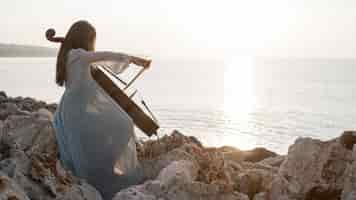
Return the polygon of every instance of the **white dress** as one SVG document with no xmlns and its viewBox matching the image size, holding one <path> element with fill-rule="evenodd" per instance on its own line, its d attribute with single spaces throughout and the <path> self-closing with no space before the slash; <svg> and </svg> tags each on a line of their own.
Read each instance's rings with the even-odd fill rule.
<svg viewBox="0 0 356 200">
<path fill-rule="evenodd" d="M 140 182 L 143 176 L 143 173 L 137 160 L 133 122 L 126 112 L 112 100 L 92 78 L 90 72 L 90 65 L 97 62 L 110 61 L 117 64 L 112 67 L 114 71 L 119 72 L 123 71 L 128 65 L 129 61 L 127 55 L 118 53 L 108 52 L 91 52 L 81 49 L 73 49 L 68 52 L 66 70 L 67 79 L 65 83 L 65 90 L 55 114 L 54 125 L 55 131 L 60 153 L 60 159 L 63 165 L 77 176 L 85 179 L 91 184 L 98 189 L 104 199 L 111 199 L 112 196 L 121 189 Z M 118 173 L 113 172 L 115 168 Z"/>
</svg>

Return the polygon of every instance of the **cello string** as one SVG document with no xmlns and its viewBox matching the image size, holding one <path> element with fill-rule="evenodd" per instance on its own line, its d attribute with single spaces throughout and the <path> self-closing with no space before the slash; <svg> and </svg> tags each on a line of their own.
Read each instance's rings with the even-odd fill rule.
<svg viewBox="0 0 356 200">
<path fill-rule="evenodd" d="M 148 106 L 143 97 L 141 93 L 141 92 L 136 89 L 138 95 L 140 100 L 141 100 L 141 105 L 142 103 L 145 108 L 149 113 L 153 119 L 154 120 L 155 120 L 157 124 L 159 124 L 157 119 L 151 110 Z"/>
<path fill-rule="evenodd" d="M 135 91 L 130 96 L 131 99 L 136 93 L 138 93 L 140 100 L 141 103 L 145 108 L 151 116 L 154 121 L 158 124 L 158 120 L 157 119 L 151 110 L 146 103 L 143 97 L 139 91 L 137 90 L 139 89 L 135 89 Z M 111 75 L 121 82 L 122 83 L 127 87 L 128 83 L 127 83 L 119 78 L 116 74 L 111 71 L 107 66 L 103 65 L 98 65 L 100 66 Z"/>
<path fill-rule="evenodd" d="M 127 83 L 121 79 L 113 72 L 105 65 L 98 65 L 100 66 L 106 71 L 116 78 L 116 79 L 126 86 L 129 84 Z"/>
<path fill-rule="evenodd" d="M 158 120 L 157 119 L 147 105 L 143 99 L 141 99 L 141 102 L 146 109 L 150 114 L 152 118 L 156 121 L 157 124 L 158 122 Z"/>
</svg>

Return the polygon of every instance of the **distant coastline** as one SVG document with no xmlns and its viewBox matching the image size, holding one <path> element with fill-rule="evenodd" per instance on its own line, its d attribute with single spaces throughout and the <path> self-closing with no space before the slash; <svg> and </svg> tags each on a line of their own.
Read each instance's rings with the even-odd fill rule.
<svg viewBox="0 0 356 200">
<path fill-rule="evenodd" d="M 38 46 L 27 45 L 9 44 L 0 43 L 0 57 L 55 57 L 57 53 L 57 50 L 53 48 Z"/>
</svg>

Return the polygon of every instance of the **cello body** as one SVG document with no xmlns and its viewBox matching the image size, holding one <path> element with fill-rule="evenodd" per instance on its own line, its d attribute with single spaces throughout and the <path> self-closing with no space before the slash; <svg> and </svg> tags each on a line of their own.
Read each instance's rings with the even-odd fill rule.
<svg viewBox="0 0 356 200">
<path fill-rule="evenodd" d="M 113 75 L 105 72 L 106 71 L 99 66 L 91 66 L 91 74 L 93 78 L 104 91 L 130 116 L 136 126 L 148 136 L 157 135 L 157 131 L 160 126 L 150 117 L 130 98 L 113 80 Z"/>
</svg>

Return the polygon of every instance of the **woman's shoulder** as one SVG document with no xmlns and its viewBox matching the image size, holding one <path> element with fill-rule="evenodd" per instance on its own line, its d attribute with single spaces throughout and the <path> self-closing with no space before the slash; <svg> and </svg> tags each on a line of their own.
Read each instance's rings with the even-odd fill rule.
<svg viewBox="0 0 356 200">
<path fill-rule="evenodd" d="M 69 64 L 74 62 L 75 61 L 79 60 L 81 56 L 82 53 L 83 55 L 83 51 L 86 51 L 83 49 L 72 49 L 68 51 L 67 56 L 67 63 Z"/>
<path fill-rule="evenodd" d="M 78 49 L 73 49 L 69 50 L 68 55 L 68 61 L 70 62 L 74 60 L 76 60 L 82 56 L 84 54 L 88 52 L 86 50 L 81 48 L 76 48 Z"/>
<path fill-rule="evenodd" d="M 87 53 L 88 52 L 84 49 L 80 48 L 75 48 L 77 49 L 72 49 L 67 53 L 70 55 L 72 55 L 77 56 L 75 55 L 80 56 L 82 54 Z"/>
</svg>

